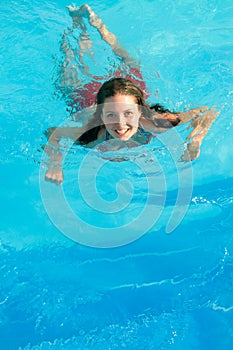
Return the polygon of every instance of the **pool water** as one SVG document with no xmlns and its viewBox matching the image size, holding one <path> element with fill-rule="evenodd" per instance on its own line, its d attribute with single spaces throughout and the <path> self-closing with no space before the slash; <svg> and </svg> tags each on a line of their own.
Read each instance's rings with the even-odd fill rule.
<svg viewBox="0 0 233 350">
<path fill-rule="evenodd" d="M 0 347 L 5 350 L 86 349 L 233 349 L 233 276 L 232 237 L 233 209 L 232 122 L 233 90 L 232 79 L 233 31 L 232 22 L 233 6 L 231 1 L 139 1 L 97 2 L 89 3 L 132 55 L 141 60 L 142 71 L 151 93 L 150 102 L 160 102 L 170 108 L 180 110 L 194 106 L 214 106 L 221 112 L 202 145 L 200 158 L 192 163 L 190 168 L 192 179 L 187 177 L 188 168 L 169 158 L 168 152 L 157 141 L 139 149 L 140 153 L 156 155 L 156 167 L 146 158 L 139 162 L 135 152 L 127 167 L 122 163 L 106 164 L 97 177 L 97 188 L 104 201 L 117 199 L 116 186 L 122 175 L 134 186 L 134 196 L 130 207 L 116 215 L 107 217 L 82 203 L 72 176 L 77 170 L 79 160 L 89 154 L 87 150 L 73 149 L 66 164 L 64 190 L 74 211 L 92 224 L 111 229 L 111 219 L 119 226 L 138 216 L 147 194 L 145 179 L 140 168 L 159 185 L 165 179 L 167 189 L 161 215 L 148 231 L 130 243 L 107 249 L 87 246 L 68 238 L 50 219 L 41 194 L 43 182 L 42 145 L 45 141 L 43 133 L 48 127 L 61 124 L 69 115 L 65 101 L 56 93 L 54 82 L 60 57 L 59 45 L 63 31 L 72 23 L 65 7 L 69 3 L 65 1 L 10 1 L 1 4 L 3 29 L 1 33 L 1 135 L 0 190 L 1 194 Z M 92 65 L 93 72 L 103 74 L 119 62 L 93 30 L 97 63 Z M 185 188 L 191 184 L 190 200 L 180 223 L 168 235 L 167 224 L 175 207 L 183 209 L 182 203 L 175 206 L 181 180 Z M 91 153 L 85 172 L 91 182 L 94 157 Z M 157 186 L 147 205 L 153 209 L 158 193 Z M 52 194 L 56 196 L 56 186 L 45 184 Z M 179 129 L 182 138 L 187 132 L 184 127 Z M 54 202 L 55 210 L 59 210 L 59 204 Z M 127 198 L 129 193 L 120 192 Z"/>
</svg>

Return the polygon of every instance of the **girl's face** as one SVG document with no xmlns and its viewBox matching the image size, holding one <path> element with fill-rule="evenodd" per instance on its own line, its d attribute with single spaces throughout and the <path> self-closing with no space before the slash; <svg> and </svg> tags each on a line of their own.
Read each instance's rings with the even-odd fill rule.
<svg viewBox="0 0 233 350">
<path fill-rule="evenodd" d="M 105 99 L 103 106 L 102 116 L 101 117 L 106 128 L 110 135 L 116 139 L 124 141 L 128 140 L 137 132 L 139 124 L 139 120 L 141 113 L 134 97 L 127 95 L 121 95 L 117 94 L 117 95 Z"/>
</svg>

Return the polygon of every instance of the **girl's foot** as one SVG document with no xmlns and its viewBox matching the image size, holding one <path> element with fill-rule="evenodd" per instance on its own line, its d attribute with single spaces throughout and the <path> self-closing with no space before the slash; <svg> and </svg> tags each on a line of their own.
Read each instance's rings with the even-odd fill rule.
<svg viewBox="0 0 233 350">
<path fill-rule="evenodd" d="M 93 12 L 89 6 L 85 4 L 79 7 L 77 7 L 70 5 L 67 6 L 69 13 L 72 18 L 77 17 L 79 17 L 88 18 L 91 11 Z"/>
<path fill-rule="evenodd" d="M 93 27 L 100 28 L 103 24 L 102 20 L 99 17 L 91 8 L 89 5 L 85 4 L 81 6 L 79 10 L 80 10 L 81 15 L 86 18 L 88 18 L 89 22 Z"/>
<path fill-rule="evenodd" d="M 83 22 L 83 18 L 88 16 L 88 12 L 87 11 L 85 5 L 81 5 L 83 6 L 79 7 L 80 8 L 70 5 L 67 6 L 70 16 L 72 17 L 73 21 L 73 27 L 75 28 L 79 27 L 83 30 L 85 28 L 86 28 L 84 23 Z"/>
</svg>

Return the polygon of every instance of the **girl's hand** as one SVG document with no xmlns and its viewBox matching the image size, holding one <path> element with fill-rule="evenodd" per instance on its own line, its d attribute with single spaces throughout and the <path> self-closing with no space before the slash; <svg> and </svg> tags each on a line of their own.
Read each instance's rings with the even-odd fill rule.
<svg viewBox="0 0 233 350">
<path fill-rule="evenodd" d="M 192 141 L 187 147 L 187 148 L 184 153 L 182 157 L 181 158 L 182 161 L 188 162 L 194 160 L 198 158 L 200 154 L 200 143 L 197 141 Z"/>
<path fill-rule="evenodd" d="M 210 110 L 206 109 L 202 110 L 202 113 L 196 116 L 192 121 L 188 128 L 189 129 L 193 128 L 189 135 L 186 138 L 186 143 L 188 144 L 187 149 L 182 157 L 182 160 L 187 161 L 193 160 L 199 157 L 200 153 L 200 147 L 202 143 L 204 138 L 207 134 L 212 124 L 219 115 L 219 112 L 215 112 L 215 108 L 211 108 Z"/>
<path fill-rule="evenodd" d="M 200 107 L 191 109 L 191 110 L 184 112 L 179 112 L 178 115 L 179 119 L 180 117 L 180 121 L 179 125 L 187 123 L 187 122 L 195 120 L 198 117 L 203 113 L 205 113 L 208 109 L 208 107 L 206 106 L 202 106 Z"/>
<path fill-rule="evenodd" d="M 48 169 L 45 175 L 45 180 L 50 182 L 55 183 L 55 184 L 60 186 L 62 183 L 64 179 L 64 177 L 62 169 L 59 167 L 53 167 Z"/>
</svg>

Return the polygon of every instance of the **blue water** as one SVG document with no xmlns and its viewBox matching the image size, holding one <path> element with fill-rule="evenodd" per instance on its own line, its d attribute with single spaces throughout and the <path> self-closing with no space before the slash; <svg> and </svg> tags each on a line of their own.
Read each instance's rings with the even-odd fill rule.
<svg viewBox="0 0 233 350">
<path fill-rule="evenodd" d="M 180 110 L 199 105 L 215 106 L 221 113 L 211 129 L 203 144 L 200 158 L 191 165 L 193 179 L 187 178 L 187 168 L 180 168 L 177 176 L 177 164 L 169 159 L 168 152 L 155 142 L 152 146 L 159 164 L 154 170 L 146 159 L 142 166 L 149 178 L 155 178 L 157 185 L 165 178 L 167 190 L 162 214 L 149 231 L 134 242 L 111 249 L 92 248 L 69 239 L 52 223 L 45 209 L 40 190 L 41 145 L 45 142 L 42 132 L 50 126 L 59 125 L 68 117 L 65 101 L 57 97 L 53 83 L 60 54 L 59 45 L 62 33 L 71 23 L 65 8 L 67 1 L 9 1 L 1 4 L 3 30 L 1 32 L 1 139 L 0 185 L 1 201 L 0 348 L 5 350 L 84 349 L 233 349 L 233 261 L 232 252 L 233 194 L 232 139 L 233 73 L 232 60 L 233 52 L 232 1 L 139 1 L 136 6 L 132 0 L 112 2 L 89 2 L 132 55 L 140 59 L 144 75 L 152 94 L 151 101 L 159 101 L 172 108 Z M 137 216 L 146 196 L 144 177 L 138 168 L 131 162 L 126 171 L 124 164 L 108 164 L 97 178 L 97 187 L 104 200 L 117 199 L 116 185 L 122 175 L 135 186 L 132 205 L 116 217 L 114 224 L 122 224 Z M 82 203 L 70 173 L 77 170 L 79 157 L 84 157 L 87 151 L 76 149 L 67 161 L 64 189 L 74 210 L 80 212 L 90 223 L 110 227 L 112 217 L 105 218 Z M 188 211 L 178 226 L 168 235 L 166 228 L 176 202 L 179 187 L 178 174 L 182 178 L 184 189 L 191 185 L 192 191 Z M 100 63 L 91 68 L 102 73 L 118 61 L 96 34 L 96 54 Z M 148 203 L 152 208 L 159 192 L 156 186 Z M 90 162 L 90 170 L 86 178 L 91 179 L 91 170 L 94 165 Z M 180 136 L 186 135 L 185 128 L 180 128 Z M 55 210 L 60 208 L 54 202 Z M 54 195 L 55 186 L 51 186 Z"/>
</svg>

